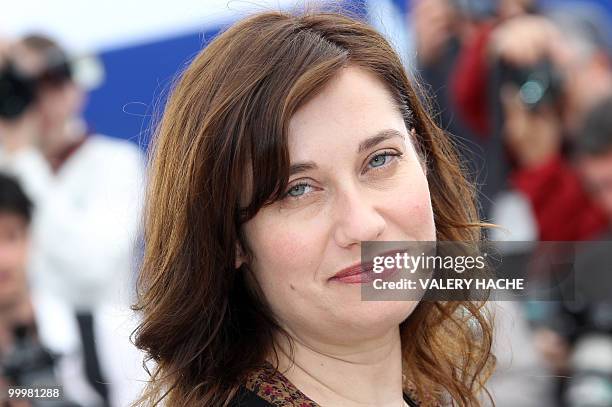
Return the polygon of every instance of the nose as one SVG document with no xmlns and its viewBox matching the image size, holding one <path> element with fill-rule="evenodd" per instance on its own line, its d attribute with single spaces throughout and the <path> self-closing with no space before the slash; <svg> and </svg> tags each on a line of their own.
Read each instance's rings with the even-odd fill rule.
<svg viewBox="0 0 612 407">
<path fill-rule="evenodd" d="M 364 191 L 355 186 L 349 188 L 339 192 L 335 210 L 335 221 L 334 237 L 338 245 L 342 247 L 349 247 L 355 244 L 359 244 L 363 241 L 373 241 L 378 240 L 383 233 L 386 227 L 386 222 L 377 209 L 375 201 Z"/>
</svg>

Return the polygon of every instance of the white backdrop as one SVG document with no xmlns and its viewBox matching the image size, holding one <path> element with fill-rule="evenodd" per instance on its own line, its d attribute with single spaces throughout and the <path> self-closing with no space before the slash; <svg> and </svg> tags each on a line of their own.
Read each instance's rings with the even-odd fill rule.
<svg viewBox="0 0 612 407">
<path fill-rule="evenodd" d="M 112 0 L 2 0 L 0 7 L 0 35 L 16 36 L 31 31 L 43 32 L 54 37 L 72 51 L 102 51 L 108 49 L 120 48 L 188 32 L 200 31 L 232 21 L 244 14 L 259 10 L 276 9 L 290 7 L 304 2 L 296 0 Z"/>
</svg>

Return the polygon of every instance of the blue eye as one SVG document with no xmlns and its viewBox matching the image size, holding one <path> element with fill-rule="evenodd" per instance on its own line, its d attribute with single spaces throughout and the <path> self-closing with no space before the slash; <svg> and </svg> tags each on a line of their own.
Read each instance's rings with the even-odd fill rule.
<svg viewBox="0 0 612 407">
<path fill-rule="evenodd" d="M 297 198 L 301 197 L 307 191 L 305 191 L 307 187 L 311 186 L 305 183 L 300 183 L 293 186 L 287 191 L 286 196 L 290 197 Z"/>
<path fill-rule="evenodd" d="M 387 162 L 388 157 L 391 156 L 387 153 L 383 153 L 385 154 L 380 154 L 375 156 L 370 160 L 370 164 L 374 167 L 379 167 L 383 165 Z"/>
<path fill-rule="evenodd" d="M 403 154 L 399 153 L 387 151 L 376 155 L 369 161 L 368 165 L 372 168 L 376 168 L 384 166 L 390 161 L 391 157 L 398 157 L 402 155 Z"/>
</svg>

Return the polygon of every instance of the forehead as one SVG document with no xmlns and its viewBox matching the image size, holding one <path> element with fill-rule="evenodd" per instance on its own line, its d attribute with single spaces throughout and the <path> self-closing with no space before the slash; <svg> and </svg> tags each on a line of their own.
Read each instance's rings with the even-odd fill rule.
<svg viewBox="0 0 612 407">
<path fill-rule="evenodd" d="M 341 70 L 323 89 L 296 112 L 289 123 L 289 150 L 293 160 L 306 151 L 315 148 L 332 148 L 332 144 L 337 144 L 345 142 L 357 142 L 365 137 L 370 136 L 383 129 L 394 129 L 404 134 L 408 134 L 403 118 L 394 100 L 393 96 L 384 83 L 373 74 L 362 68 L 350 66 Z"/>
</svg>

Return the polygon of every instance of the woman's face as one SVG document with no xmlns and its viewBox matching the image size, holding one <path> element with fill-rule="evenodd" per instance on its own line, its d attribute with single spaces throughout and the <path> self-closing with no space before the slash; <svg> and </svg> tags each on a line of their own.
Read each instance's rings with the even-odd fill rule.
<svg viewBox="0 0 612 407">
<path fill-rule="evenodd" d="M 408 301 L 361 301 L 360 284 L 332 278 L 340 271 L 361 261 L 361 241 L 435 241 L 435 229 L 427 179 L 399 110 L 394 103 L 391 94 L 379 79 L 359 67 L 346 67 L 318 94 L 295 113 L 289 124 L 289 150 L 292 169 L 285 198 L 260 210 L 255 217 L 244 225 L 246 238 L 253 252 L 253 261 L 250 266 L 280 324 L 291 333 L 305 341 L 341 344 L 356 339 L 373 338 L 399 325 L 413 310 L 417 303 Z"/>
</svg>

